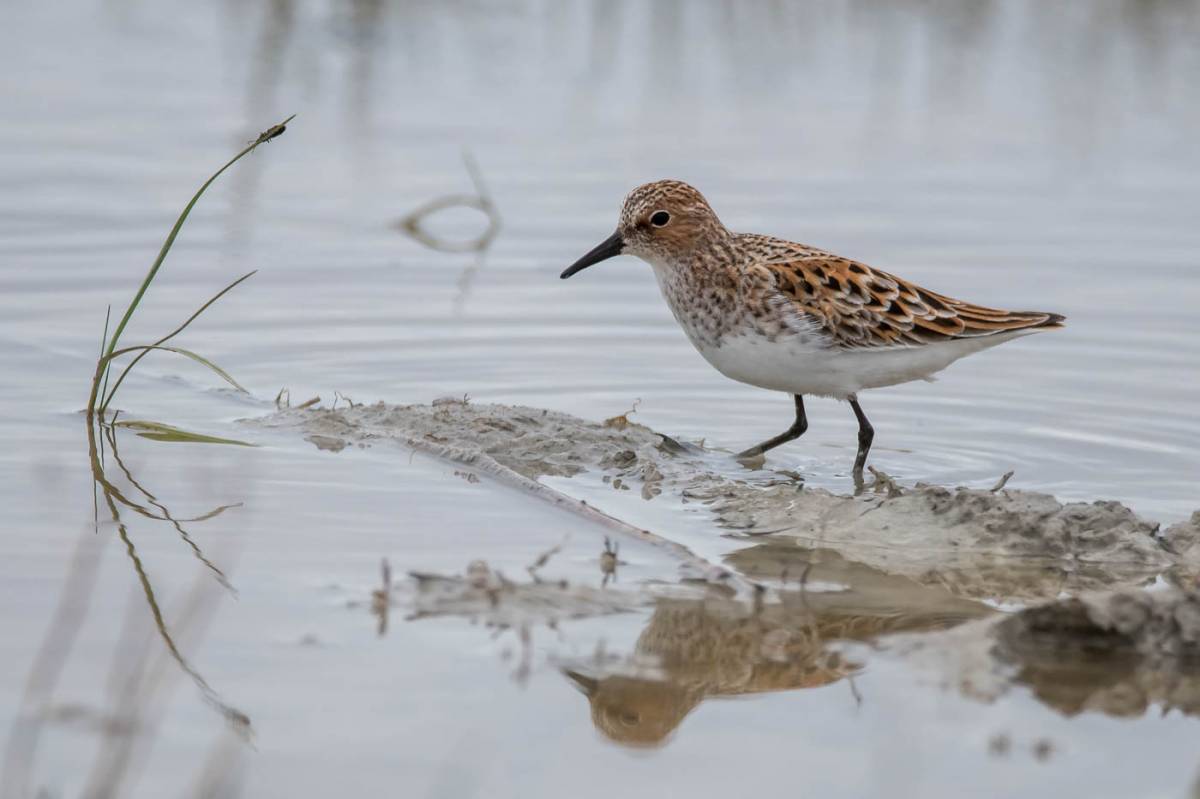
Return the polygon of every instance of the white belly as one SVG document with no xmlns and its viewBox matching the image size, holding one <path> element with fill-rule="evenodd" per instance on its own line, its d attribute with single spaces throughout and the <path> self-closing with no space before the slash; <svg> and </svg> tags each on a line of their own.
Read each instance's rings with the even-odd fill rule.
<svg viewBox="0 0 1200 799">
<path fill-rule="evenodd" d="M 694 319 L 681 304 L 690 300 L 686 290 L 672 287 L 669 267 L 651 262 L 664 297 L 693 345 L 712 366 L 731 379 L 770 390 L 846 399 L 865 389 L 884 387 L 931 377 L 958 359 L 1017 337 L 1040 331 L 1045 328 L 1031 328 L 921 345 L 851 349 L 838 348 L 815 322 L 793 311 L 791 335 L 781 335 L 771 340 L 747 324 L 734 333 L 726 333 L 716 341 L 712 332 L 693 329 Z"/>
<path fill-rule="evenodd" d="M 774 342 L 754 333 L 726 336 L 717 347 L 708 347 L 695 342 L 700 353 L 713 367 L 731 379 L 772 390 L 845 399 L 865 389 L 884 387 L 930 377 L 960 358 L 1033 331 L 1025 330 L 916 346 L 852 350 L 837 349 L 811 337 L 778 338 Z"/>
</svg>

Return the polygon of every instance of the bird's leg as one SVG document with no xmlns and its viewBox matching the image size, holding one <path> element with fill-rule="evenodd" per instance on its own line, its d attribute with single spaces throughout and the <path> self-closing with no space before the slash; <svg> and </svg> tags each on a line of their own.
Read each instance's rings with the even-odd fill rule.
<svg viewBox="0 0 1200 799">
<path fill-rule="evenodd" d="M 856 480 L 861 481 L 866 459 L 873 440 L 874 430 L 859 404 L 856 396 L 852 396 L 848 399 L 859 423 L 858 448 L 853 470 Z"/>
<path fill-rule="evenodd" d="M 750 448 L 738 454 L 737 458 L 744 459 L 758 456 L 780 445 L 797 439 L 805 432 L 808 426 L 802 396 L 797 393 L 794 397 L 796 416 L 794 423 L 784 432 L 760 444 Z"/>
</svg>

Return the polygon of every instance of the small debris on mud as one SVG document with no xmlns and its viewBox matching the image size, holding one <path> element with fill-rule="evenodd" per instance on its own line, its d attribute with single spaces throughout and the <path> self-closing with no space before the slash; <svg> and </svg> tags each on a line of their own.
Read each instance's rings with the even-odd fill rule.
<svg viewBox="0 0 1200 799">
<path fill-rule="evenodd" d="M 560 621 L 626 612 L 645 605 L 651 599 L 636 593 L 628 594 L 571 584 L 565 581 L 549 581 L 535 578 L 526 583 L 512 581 L 482 561 L 473 561 L 463 575 L 443 575 L 410 571 L 415 590 L 394 600 L 411 606 L 410 620 L 438 616 L 461 616 L 501 630 L 518 629 L 532 625 L 555 625 Z M 543 555 L 547 560 L 557 548 Z M 532 573 L 539 564 L 535 563 L 529 567 Z"/>
<path fill-rule="evenodd" d="M 339 452 L 347 447 L 347 441 L 339 437 L 316 434 L 310 434 L 304 439 L 316 446 L 320 450 L 332 452 Z"/>
<path fill-rule="evenodd" d="M 436 398 L 431 403 L 432 407 L 439 407 L 451 405 L 465 405 L 469 404 L 470 398 L 469 394 L 463 394 L 461 397 L 448 395 Z"/>
<path fill-rule="evenodd" d="M 563 541 L 542 553 L 533 562 L 525 568 L 536 583 L 542 581 L 537 572 L 546 565 L 552 557 L 560 552 L 562 548 L 567 542 L 567 537 Z"/>
<path fill-rule="evenodd" d="M 874 480 L 870 488 L 874 494 L 883 494 L 888 500 L 902 495 L 903 491 L 894 479 L 886 473 L 877 469 L 873 466 L 868 466 L 868 471 L 873 475 Z"/>
<path fill-rule="evenodd" d="M 615 583 L 617 576 L 617 569 L 620 562 L 618 558 L 619 544 L 611 541 L 609 537 L 605 536 L 604 541 L 604 549 L 601 554 L 600 559 L 600 567 L 602 575 L 602 587 L 607 586 L 610 581 Z"/>
<path fill-rule="evenodd" d="M 631 424 L 627 416 L 636 413 L 637 407 L 642 402 L 640 398 L 634 401 L 631 408 L 620 415 L 608 418 L 603 423 L 605 427 L 613 428 L 619 430 L 623 430 Z"/>
</svg>

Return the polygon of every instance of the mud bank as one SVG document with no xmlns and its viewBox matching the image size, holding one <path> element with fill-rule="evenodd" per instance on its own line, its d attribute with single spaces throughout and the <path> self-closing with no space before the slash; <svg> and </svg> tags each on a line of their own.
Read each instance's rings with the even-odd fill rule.
<svg viewBox="0 0 1200 799">
<path fill-rule="evenodd" d="M 443 399 L 428 405 L 362 405 L 335 410 L 315 408 L 286 410 L 250 423 L 273 427 L 296 427 L 319 448 L 330 449 L 394 442 L 457 462 L 562 503 L 572 500 L 538 482 L 540 478 L 595 474 L 621 492 L 613 505 L 631 496 L 657 502 L 681 502 L 703 510 L 729 536 L 758 544 L 729 555 L 728 566 L 761 581 L 771 581 L 812 562 L 814 552 L 831 551 L 866 568 L 948 588 L 962 596 L 1025 600 L 1144 583 L 1165 572 L 1181 583 L 1191 583 L 1200 563 L 1200 513 L 1164 531 L 1116 501 L 1064 504 L 1047 494 L 1000 487 L 991 490 L 929 485 L 901 486 L 882 474 L 857 497 L 806 487 L 798 474 L 737 467 L 730 456 L 676 440 L 619 416 L 599 424 L 545 409 Z M 577 508 L 641 535 L 652 536 L 576 500 Z M 686 549 L 670 543 L 668 535 L 655 538 L 705 569 Z"/>
<path fill-rule="evenodd" d="M 1090 711 L 1118 717 L 1137 717 L 1154 708 L 1164 713 L 1175 709 L 1188 715 L 1200 715 L 1200 594 L 1171 588 L 1167 590 L 1102 592 L 1046 603 L 968 624 L 937 637 L 913 638 L 897 644 L 898 651 L 919 661 L 933 662 L 945 685 L 979 701 L 993 702 L 1014 688 L 1027 688 L 1041 702 L 1067 717 Z"/>
</svg>

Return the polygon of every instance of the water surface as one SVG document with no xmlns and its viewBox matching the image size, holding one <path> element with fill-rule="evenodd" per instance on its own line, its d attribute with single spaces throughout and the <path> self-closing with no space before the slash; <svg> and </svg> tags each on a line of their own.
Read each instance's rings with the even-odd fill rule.
<svg viewBox="0 0 1200 799">
<path fill-rule="evenodd" d="M 249 796 L 291 795 L 395 786 L 426 796 L 662 795 L 801 788 L 820 794 L 993 795 L 1183 795 L 1196 766 L 1191 718 L 1068 716 L 1019 691 L 987 706 L 937 684 L 905 660 L 861 651 L 856 700 L 846 682 L 701 702 L 660 748 L 632 753 L 594 729 L 586 700 L 551 661 L 607 648 L 630 653 L 651 611 L 536 633 L 529 679 L 514 680 L 520 641 L 455 622 L 393 620 L 382 638 L 366 606 L 385 555 L 397 570 L 460 571 L 475 557 L 514 574 L 570 533 L 553 574 L 594 581 L 603 531 L 488 482 L 469 483 L 451 466 L 397 450 L 325 452 L 288 435 L 249 434 L 231 422 L 270 411 L 274 395 L 422 402 L 446 393 L 553 408 L 600 420 L 638 403 L 636 419 L 664 432 L 736 451 L 787 426 L 790 401 L 716 376 L 676 328 L 643 263 L 616 259 L 564 284 L 557 272 L 612 231 L 623 193 L 644 180 L 675 176 L 700 186 L 730 228 L 785 236 L 839 252 L 972 302 L 1065 313 L 1067 329 L 1014 342 L 953 366 L 937 381 L 872 392 L 861 399 L 877 430 L 874 464 L 903 480 L 984 485 L 1015 468 L 1014 485 L 1077 499 L 1117 498 L 1153 519 L 1177 521 L 1200 505 L 1200 356 L 1195 309 L 1200 299 L 1200 145 L 1200 6 L 1174 2 L 779 3 L 457 3 L 297 2 L 133 3 L 9 3 L 0 30 L 0 415 L 0 493 L 6 509 L 1 551 L 0 720 L 50 715 L 33 747 L 11 735 L 4 790 L 155 795 L 187 792 L 221 770 Z M 251 390 L 250 399 L 219 388 L 193 365 L 157 356 L 122 389 L 124 414 L 257 441 L 259 449 L 161 445 L 125 434 L 120 453 L 132 476 L 180 519 L 238 505 L 187 528 L 209 567 L 171 525 L 128 513 L 126 540 L 107 522 L 94 533 L 92 484 L 81 408 L 109 302 L 119 311 L 193 187 L 249 138 L 290 113 L 300 114 L 285 136 L 246 159 L 201 202 L 129 334 L 133 342 L 165 333 L 222 284 L 255 267 L 261 272 L 187 331 L 185 344 L 221 363 Z M 461 151 L 475 156 L 504 225 L 485 255 L 435 253 L 399 233 L 395 221 L 432 197 L 471 190 Z M 772 465 L 802 472 L 811 484 L 846 490 L 855 441 L 853 416 L 843 404 L 813 401 L 806 438 L 772 455 Z M 182 654 L 217 697 L 253 720 L 249 746 L 164 647 L 130 551 L 134 550 Z M 674 564 L 629 544 L 627 581 L 673 578 Z M 103 716 L 135 706 L 142 712 L 138 736 L 104 734 Z M 646 510 L 665 535 L 675 523 L 696 538 L 701 522 L 666 505 Z M 469 236 L 483 221 L 457 211 L 436 230 Z M 1048 759 L 1031 754 L 1043 738 L 1055 742 Z"/>
</svg>

